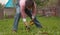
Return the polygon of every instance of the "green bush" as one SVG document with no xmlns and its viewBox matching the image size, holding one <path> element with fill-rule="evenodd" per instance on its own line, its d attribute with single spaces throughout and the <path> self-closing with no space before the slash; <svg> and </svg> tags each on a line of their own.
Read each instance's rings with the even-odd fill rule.
<svg viewBox="0 0 60 35">
<path fill-rule="evenodd" d="M 0 4 L 0 9 L 2 6 L 2 4 Z"/>
<path fill-rule="evenodd" d="M 0 4 L 0 8 L 3 8 L 3 6 L 4 5 Z"/>
<path fill-rule="evenodd" d="M 35 0 L 35 1 L 37 4 L 37 6 L 44 6 L 50 1 L 48 0 Z"/>
</svg>

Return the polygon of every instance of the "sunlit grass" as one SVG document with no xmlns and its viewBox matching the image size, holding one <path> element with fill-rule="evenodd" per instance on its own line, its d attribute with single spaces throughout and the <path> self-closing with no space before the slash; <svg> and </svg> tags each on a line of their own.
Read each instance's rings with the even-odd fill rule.
<svg viewBox="0 0 60 35">
<path fill-rule="evenodd" d="M 40 28 L 40 29 L 35 26 L 36 25 L 31 26 L 31 28 L 30 32 L 27 32 L 25 29 L 25 27 L 21 19 L 19 22 L 18 29 L 17 33 L 12 32 L 12 31 L 14 20 L 13 18 L 11 19 L 0 20 L 0 35 L 56 35 L 60 35 L 60 17 L 37 17 L 37 18 L 40 22 L 43 27 L 44 28 Z M 28 23 L 30 21 L 29 17 L 28 19 L 27 17 Z M 46 32 L 44 33 L 42 32 Z M 47 34 L 46 33 L 47 32 Z"/>
</svg>

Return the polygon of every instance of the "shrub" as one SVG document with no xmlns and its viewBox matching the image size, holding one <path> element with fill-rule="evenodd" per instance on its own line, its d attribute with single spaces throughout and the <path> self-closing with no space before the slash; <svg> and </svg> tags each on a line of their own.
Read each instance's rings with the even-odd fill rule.
<svg viewBox="0 0 60 35">
<path fill-rule="evenodd" d="M 1 4 L 0 3 L 0 8 L 3 8 L 5 6 Z"/>
</svg>

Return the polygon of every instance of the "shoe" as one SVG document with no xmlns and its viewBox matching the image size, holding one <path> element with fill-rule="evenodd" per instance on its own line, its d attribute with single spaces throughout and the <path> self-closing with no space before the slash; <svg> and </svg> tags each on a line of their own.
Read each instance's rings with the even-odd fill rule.
<svg viewBox="0 0 60 35">
<path fill-rule="evenodd" d="M 12 31 L 16 33 L 18 31 L 14 30 Z"/>
</svg>

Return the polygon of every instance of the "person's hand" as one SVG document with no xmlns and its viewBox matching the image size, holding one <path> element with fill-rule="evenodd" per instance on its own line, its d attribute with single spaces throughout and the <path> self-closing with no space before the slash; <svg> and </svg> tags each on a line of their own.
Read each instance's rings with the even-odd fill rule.
<svg viewBox="0 0 60 35">
<path fill-rule="evenodd" d="M 31 20 L 32 22 L 35 18 L 35 16 L 32 16 L 32 20 Z"/>
</svg>

